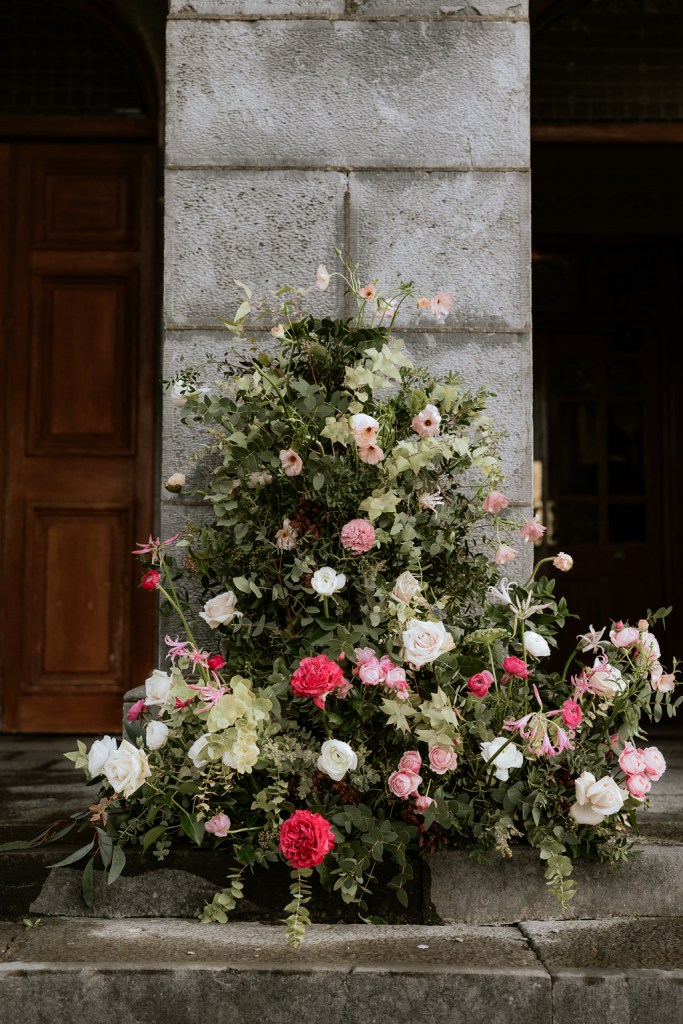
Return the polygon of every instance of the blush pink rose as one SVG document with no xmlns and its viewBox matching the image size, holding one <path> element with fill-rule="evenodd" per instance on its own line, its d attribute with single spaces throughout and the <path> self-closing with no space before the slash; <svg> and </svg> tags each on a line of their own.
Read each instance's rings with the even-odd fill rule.
<svg viewBox="0 0 683 1024">
<path fill-rule="evenodd" d="M 636 749 L 632 743 L 626 743 L 618 759 L 619 766 L 626 775 L 636 775 L 644 773 L 645 769 L 645 762 L 641 751 Z"/>
<path fill-rule="evenodd" d="M 429 807 L 435 801 L 427 795 L 417 794 L 414 800 L 414 808 L 416 812 L 424 814 Z"/>
<path fill-rule="evenodd" d="M 638 629 L 634 627 L 625 627 L 618 624 L 618 628 L 610 632 L 610 638 L 613 645 L 620 648 L 628 647 L 638 642 L 640 638 L 640 634 Z"/>
<path fill-rule="evenodd" d="M 501 511 L 509 506 L 509 498 L 501 492 L 493 491 L 487 497 L 484 502 L 482 507 L 485 512 L 493 514 L 497 514 Z"/>
<path fill-rule="evenodd" d="M 362 664 L 359 669 L 358 674 L 361 680 L 364 684 L 374 686 L 384 682 L 384 672 L 378 660 L 374 658 Z"/>
<path fill-rule="evenodd" d="M 220 837 L 226 837 L 231 827 L 231 820 L 226 814 L 221 812 L 210 819 L 205 823 L 205 831 Z"/>
<path fill-rule="evenodd" d="M 467 684 L 469 691 L 475 696 L 479 698 L 485 697 L 488 693 L 490 688 L 494 681 L 494 676 L 489 672 L 484 670 L 470 677 Z"/>
<path fill-rule="evenodd" d="M 354 649 L 356 664 L 360 666 L 376 659 L 377 661 L 375 653 L 372 649 L 365 647 L 367 648 L 358 648 Z"/>
<path fill-rule="evenodd" d="M 635 774 L 629 776 L 626 780 L 626 787 L 631 796 L 639 800 L 643 799 L 651 789 L 651 780 L 644 774 Z"/>
<path fill-rule="evenodd" d="M 439 433 L 441 420 L 441 416 L 437 408 L 433 404 L 428 404 L 423 410 L 412 418 L 411 427 L 420 437 L 425 438 L 434 436 Z"/>
<path fill-rule="evenodd" d="M 665 674 L 662 666 L 658 661 L 651 668 L 651 685 L 653 690 L 664 692 L 672 692 L 676 685 L 676 679 L 674 673 Z"/>
<path fill-rule="evenodd" d="M 546 531 L 546 527 L 540 524 L 538 513 L 533 518 L 528 520 L 518 532 L 518 536 L 525 542 L 535 542 L 541 539 Z"/>
<path fill-rule="evenodd" d="M 363 462 L 369 465 L 376 465 L 383 461 L 385 457 L 383 450 L 373 442 L 357 448 L 359 458 Z"/>
<path fill-rule="evenodd" d="M 127 715 L 127 720 L 130 722 L 135 722 L 146 708 L 145 699 L 141 699 L 132 704 Z"/>
<path fill-rule="evenodd" d="M 399 762 L 398 769 L 400 771 L 409 771 L 418 774 L 422 766 L 422 758 L 418 751 L 411 750 L 404 753 Z"/>
<path fill-rule="evenodd" d="M 362 554 L 368 552 L 373 546 L 375 539 L 375 528 L 369 521 L 362 519 L 354 519 L 344 525 L 341 531 L 340 537 L 343 548 L 357 554 Z"/>
<path fill-rule="evenodd" d="M 639 751 L 643 759 L 645 773 L 654 781 L 658 781 L 666 770 L 666 761 L 657 747 L 649 747 Z"/>
<path fill-rule="evenodd" d="M 283 472 L 289 477 L 297 476 L 301 474 L 303 467 L 303 461 L 299 455 L 292 448 L 278 452 Z"/>
<path fill-rule="evenodd" d="M 517 551 L 509 545 L 501 544 L 496 553 L 494 561 L 499 565 L 503 565 L 509 563 L 517 557 Z"/>
<path fill-rule="evenodd" d="M 457 764 L 457 753 L 451 748 L 443 748 L 438 746 L 434 746 L 429 748 L 429 755 L 430 767 L 433 772 L 441 775 L 456 768 Z"/>
<path fill-rule="evenodd" d="M 563 703 L 562 710 L 562 718 L 565 725 L 571 729 L 576 729 L 581 723 L 583 715 L 580 705 L 574 700 L 568 699 Z"/>
<path fill-rule="evenodd" d="M 387 783 L 390 790 L 393 795 L 403 800 L 416 793 L 423 780 L 420 775 L 411 770 L 399 770 L 393 772 L 388 778 Z"/>
</svg>

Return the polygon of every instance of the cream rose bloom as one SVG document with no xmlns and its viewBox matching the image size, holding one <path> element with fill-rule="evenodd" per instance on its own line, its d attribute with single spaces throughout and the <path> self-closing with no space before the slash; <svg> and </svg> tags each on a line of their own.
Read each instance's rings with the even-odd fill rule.
<svg viewBox="0 0 683 1024">
<path fill-rule="evenodd" d="M 254 734 L 243 730 L 238 732 L 238 737 L 230 751 L 224 753 L 222 758 L 223 764 L 235 770 L 240 774 L 250 774 L 260 755 L 260 750 L 256 742 L 256 738 Z"/>
<path fill-rule="evenodd" d="M 207 748 L 208 742 L 211 738 L 211 734 L 207 733 L 197 738 L 187 751 L 187 756 L 192 762 L 195 768 L 201 769 L 207 765 L 210 759 L 207 755 Z"/>
<path fill-rule="evenodd" d="M 243 615 L 237 608 L 237 598 L 233 591 L 227 591 L 211 599 L 205 604 L 204 610 L 198 614 L 213 630 L 220 625 L 229 624 L 234 618 Z"/>
<path fill-rule="evenodd" d="M 533 631 L 528 630 L 524 632 L 524 643 L 526 651 L 535 657 L 545 657 L 550 655 L 550 648 L 546 640 L 539 634 Z"/>
<path fill-rule="evenodd" d="M 166 743 L 169 733 L 169 729 L 167 725 L 158 720 L 153 720 L 147 725 L 145 735 L 145 741 L 148 749 L 153 750 L 160 749 Z"/>
<path fill-rule="evenodd" d="M 455 644 L 451 635 L 441 622 L 423 621 L 416 619 L 410 619 L 402 635 L 402 639 L 406 660 L 415 668 L 419 668 L 435 660 L 442 655 L 454 649 Z"/>
<path fill-rule="evenodd" d="M 327 597 L 342 589 L 346 583 L 346 578 L 344 574 L 338 574 L 332 567 L 324 566 L 314 573 L 311 580 L 311 586 L 317 594 L 323 597 Z"/>
<path fill-rule="evenodd" d="M 501 781 L 507 781 L 509 777 L 509 771 L 522 766 L 524 761 L 523 754 L 513 742 L 508 742 L 509 737 L 499 736 L 493 740 L 480 743 L 481 755 L 485 762 L 491 761 L 495 769 L 495 776 Z M 494 759 L 493 756 L 498 750 L 502 750 Z"/>
<path fill-rule="evenodd" d="M 593 668 L 589 673 L 590 682 L 592 690 L 597 694 L 609 698 L 613 698 L 618 694 L 624 691 L 626 684 L 622 677 L 621 672 L 615 667 L 606 662 L 603 662 L 601 658 L 596 658 Z"/>
<path fill-rule="evenodd" d="M 101 740 L 94 741 L 90 749 L 88 756 L 88 770 L 91 776 L 94 777 L 102 775 L 111 756 L 117 750 L 117 739 L 106 734 Z"/>
<path fill-rule="evenodd" d="M 146 693 L 145 702 L 146 706 L 157 706 L 162 707 L 168 702 L 172 681 L 170 676 L 166 672 L 155 669 L 145 682 L 145 689 Z"/>
<path fill-rule="evenodd" d="M 419 598 L 421 591 L 421 585 L 414 575 L 409 571 L 404 571 L 397 579 L 391 594 L 396 600 L 409 605 L 414 599 Z"/>
<path fill-rule="evenodd" d="M 600 823 L 605 816 L 616 813 L 623 807 L 624 797 L 615 780 L 610 776 L 606 776 L 597 781 L 592 773 L 585 771 L 575 781 L 577 799 L 570 809 L 571 816 L 581 824 L 596 825 Z"/>
<path fill-rule="evenodd" d="M 354 771 L 357 766 L 357 756 L 349 744 L 335 739 L 329 739 L 322 744 L 321 753 L 317 762 L 318 769 L 336 781 L 340 781 L 348 771 Z"/>
<path fill-rule="evenodd" d="M 142 786 L 145 780 L 151 773 L 145 751 L 135 746 L 127 740 L 123 740 L 118 748 L 109 758 L 104 769 L 104 773 L 109 783 L 117 793 L 122 793 L 126 799 Z"/>
</svg>

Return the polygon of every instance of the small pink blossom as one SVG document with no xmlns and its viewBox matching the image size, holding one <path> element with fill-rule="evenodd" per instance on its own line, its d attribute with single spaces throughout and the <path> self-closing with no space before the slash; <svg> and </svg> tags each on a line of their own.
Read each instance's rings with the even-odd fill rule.
<svg viewBox="0 0 683 1024">
<path fill-rule="evenodd" d="M 145 699 L 143 698 L 132 704 L 128 712 L 127 717 L 128 722 L 133 722 L 137 720 L 145 709 L 146 708 Z"/>
<path fill-rule="evenodd" d="M 387 781 L 388 787 L 393 795 L 403 800 L 416 793 L 423 780 L 420 775 L 411 770 L 400 770 L 392 772 Z"/>
<path fill-rule="evenodd" d="M 384 681 L 384 673 L 378 660 L 374 658 L 370 661 L 366 662 L 360 666 L 358 674 L 361 680 L 364 684 L 373 686 L 378 685 Z"/>
<path fill-rule="evenodd" d="M 488 693 L 490 688 L 494 681 L 494 676 L 489 672 L 484 670 L 470 677 L 467 684 L 469 692 L 479 698 L 485 697 Z"/>
<path fill-rule="evenodd" d="M 496 564 L 501 565 L 507 564 L 517 557 L 517 551 L 508 545 L 502 544 L 497 551 L 494 560 Z"/>
<path fill-rule="evenodd" d="M 282 469 L 286 476 L 293 477 L 300 475 L 303 468 L 303 461 L 297 452 L 290 448 L 279 452 L 279 457 Z"/>
<path fill-rule="evenodd" d="M 652 781 L 644 774 L 635 774 L 627 777 L 625 784 L 627 789 L 631 796 L 641 801 L 651 789 Z"/>
<path fill-rule="evenodd" d="M 619 766 L 626 775 L 638 775 L 644 773 L 645 769 L 645 762 L 641 751 L 635 748 L 634 744 L 627 742 L 618 759 Z"/>
<path fill-rule="evenodd" d="M 638 642 L 640 638 L 640 634 L 638 629 L 633 627 L 627 627 L 620 623 L 617 623 L 617 629 L 610 631 L 610 639 L 613 645 L 619 648 L 629 647 Z"/>
<path fill-rule="evenodd" d="M 412 418 L 411 427 L 420 437 L 425 438 L 437 435 L 439 432 L 441 420 L 441 416 L 437 408 L 433 404 L 428 404 L 423 410 Z"/>
<path fill-rule="evenodd" d="M 375 653 L 372 649 L 365 647 L 367 648 L 358 648 L 354 649 L 356 664 L 360 666 L 377 659 Z"/>
<path fill-rule="evenodd" d="M 488 495 L 483 504 L 482 507 L 485 512 L 493 514 L 497 514 L 501 511 L 509 506 L 509 498 L 501 492 L 493 491 Z"/>
<path fill-rule="evenodd" d="M 576 729 L 581 723 L 583 715 L 580 705 L 575 700 L 567 699 L 562 706 L 562 719 L 566 726 L 571 729 Z"/>
<path fill-rule="evenodd" d="M 570 571 L 574 563 L 572 556 L 564 552 L 558 552 L 558 554 L 554 557 L 553 562 L 554 567 L 563 572 L 567 572 Z"/>
<path fill-rule="evenodd" d="M 447 316 L 451 311 L 454 304 L 452 296 L 448 292 L 440 291 L 430 300 L 430 310 L 433 316 L 437 319 Z"/>
<path fill-rule="evenodd" d="M 434 802 L 433 798 L 423 794 L 416 794 L 414 801 L 414 808 L 416 812 L 424 814 L 425 812 Z"/>
<path fill-rule="evenodd" d="M 340 536 L 342 547 L 356 554 L 363 554 L 369 551 L 373 547 L 375 540 L 375 528 L 369 521 L 362 519 L 353 519 L 343 526 Z"/>
<path fill-rule="evenodd" d="M 657 747 L 649 747 L 639 751 L 645 764 L 645 773 L 654 781 L 658 781 L 666 770 L 666 763 L 663 756 Z"/>
<path fill-rule="evenodd" d="M 231 826 L 231 820 L 226 814 L 221 812 L 210 819 L 205 823 L 205 831 L 220 837 L 226 837 Z"/>
<path fill-rule="evenodd" d="M 371 301 L 374 300 L 376 294 L 376 290 L 375 286 L 371 282 L 362 288 L 361 288 L 359 293 L 362 299 Z"/>
<path fill-rule="evenodd" d="M 375 443 L 371 443 L 358 448 L 358 455 L 361 461 L 369 465 L 376 465 L 385 459 L 385 455 L 382 449 Z"/>
<path fill-rule="evenodd" d="M 656 691 L 667 692 L 673 691 L 676 685 L 676 679 L 674 673 L 666 674 L 663 671 L 663 667 L 659 662 L 655 662 L 651 669 L 651 683 L 652 689 Z"/>
<path fill-rule="evenodd" d="M 385 675 L 384 684 L 396 692 L 396 696 L 400 699 L 405 699 L 408 695 L 408 690 L 405 670 L 401 667 L 397 666 L 393 666 L 390 670 L 385 670 Z"/>
<path fill-rule="evenodd" d="M 136 543 L 137 550 L 131 552 L 138 557 L 148 553 L 151 557 L 150 559 L 153 565 L 159 560 L 163 548 L 172 545 L 180 536 L 180 532 L 167 540 L 163 541 L 158 538 L 154 539 L 150 532 L 148 543 L 144 544 Z"/>
<path fill-rule="evenodd" d="M 399 762 L 398 769 L 400 771 L 409 771 L 419 775 L 422 764 L 422 758 L 418 751 L 411 750 L 404 753 Z"/>
<path fill-rule="evenodd" d="M 355 441 L 359 448 L 374 443 L 380 424 L 375 418 L 367 414 L 361 413 L 357 413 L 352 416 L 350 422 L 351 431 Z"/>
<path fill-rule="evenodd" d="M 282 528 L 276 532 L 275 539 L 275 544 L 278 550 L 287 551 L 295 550 L 299 535 L 298 531 L 287 517 L 283 522 Z"/>
<path fill-rule="evenodd" d="M 440 775 L 444 774 L 455 769 L 457 765 L 457 753 L 451 748 L 445 748 L 438 746 L 433 746 L 429 748 L 429 755 L 430 767 L 433 772 Z"/>
<path fill-rule="evenodd" d="M 430 309 L 430 300 L 426 296 L 422 296 L 417 302 L 417 307 L 420 309 Z"/>
<path fill-rule="evenodd" d="M 542 538 L 546 531 L 546 527 L 541 525 L 539 521 L 539 516 L 537 513 L 533 518 L 528 520 L 518 532 L 518 536 L 523 539 L 524 543 L 530 542 L 534 543 Z"/>
<path fill-rule="evenodd" d="M 196 685 L 188 684 L 188 688 L 198 692 L 201 700 L 206 701 L 205 705 L 196 713 L 201 714 L 211 710 L 216 705 L 223 695 L 227 692 L 226 688 L 221 686 L 215 687 L 208 685 Z"/>
<path fill-rule="evenodd" d="M 647 632 L 649 629 L 649 623 L 647 619 L 640 619 L 637 624 L 640 632 Z"/>
</svg>

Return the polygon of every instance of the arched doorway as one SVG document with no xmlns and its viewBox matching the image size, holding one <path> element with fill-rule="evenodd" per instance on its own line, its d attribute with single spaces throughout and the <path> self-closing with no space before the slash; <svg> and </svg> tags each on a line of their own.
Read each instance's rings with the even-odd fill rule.
<svg viewBox="0 0 683 1024">
<path fill-rule="evenodd" d="M 94 731 L 117 728 L 123 691 L 142 680 L 154 661 L 153 605 L 137 589 L 130 552 L 153 522 L 154 399 L 156 380 L 156 292 L 155 279 L 157 95 L 145 50 L 104 5 L 68 0 L 3 0 L 0 23 L 0 323 L 2 332 L 0 378 L 4 384 L 2 633 L 3 729 L 27 732 Z"/>
<path fill-rule="evenodd" d="M 683 475 L 680 456 L 683 431 L 676 368 L 680 364 L 683 225 L 683 6 L 679 0 L 541 0 L 532 6 L 532 189 L 533 199 L 536 500 L 549 527 L 540 555 L 563 549 L 575 555 L 575 569 L 561 585 L 583 628 L 591 622 L 598 628 L 616 618 L 638 620 L 648 607 L 675 606 L 661 645 L 667 662 L 683 648 L 683 550 L 679 527 Z"/>
</svg>

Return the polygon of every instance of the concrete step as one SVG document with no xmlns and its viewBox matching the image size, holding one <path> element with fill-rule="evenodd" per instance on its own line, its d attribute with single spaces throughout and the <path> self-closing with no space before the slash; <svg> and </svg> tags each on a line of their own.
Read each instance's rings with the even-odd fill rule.
<svg viewBox="0 0 683 1024">
<path fill-rule="evenodd" d="M 320 1024 L 573 1024 L 595 1018 L 606 1024 L 679 1023 L 683 1018 L 683 920 L 564 922 L 527 922 L 520 927 L 430 926 L 312 926 L 298 951 L 287 948 L 281 929 L 257 923 L 207 927 L 190 921 L 53 919 L 31 928 L 0 924 L 0 1018 L 4 1024 L 101 1024 L 102 1018 L 124 1024 L 182 1024 L 199 1016 L 225 1024 Z"/>
</svg>

